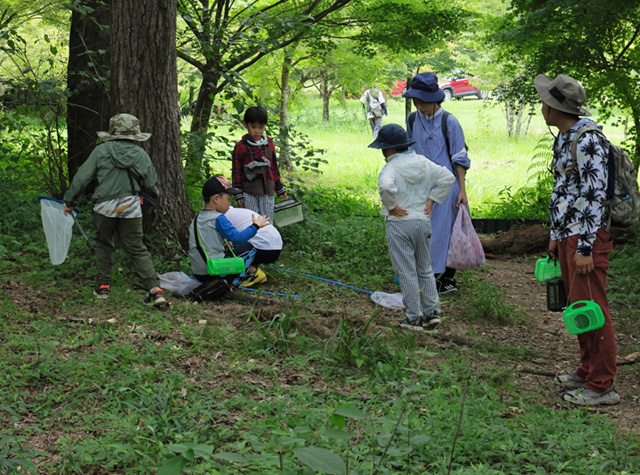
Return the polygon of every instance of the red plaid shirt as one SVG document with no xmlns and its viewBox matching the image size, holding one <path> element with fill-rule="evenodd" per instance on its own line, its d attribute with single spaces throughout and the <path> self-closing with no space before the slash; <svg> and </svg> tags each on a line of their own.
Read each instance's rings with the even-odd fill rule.
<svg viewBox="0 0 640 475">
<path fill-rule="evenodd" d="M 267 156 L 265 153 L 266 147 L 270 148 L 272 153 L 269 159 L 271 166 L 261 176 L 263 183 L 263 188 L 266 193 L 266 182 L 271 181 L 275 182 L 275 192 L 279 196 L 287 192 L 282 182 L 276 157 L 276 153 L 272 138 L 267 137 L 267 145 L 257 146 L 251 145 L 247 142 L 248 134 L 245 134 L 242 138 L 235 146 L 232 155 L 232 186 L 242 190 L 245 189 L 242 184 L 249 181 L 245 172 L 245 166 L 253 161 Z M 261 179 L 257 178 L 253 181 Z"/>
</svg>

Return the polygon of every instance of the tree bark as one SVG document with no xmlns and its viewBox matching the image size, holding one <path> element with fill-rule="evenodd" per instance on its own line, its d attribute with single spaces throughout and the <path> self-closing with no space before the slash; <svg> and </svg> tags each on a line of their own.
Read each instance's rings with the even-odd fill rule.
<svg viewBox="0 0 640 475">
<path fill-rule="evenodd" d="M 112 90 L 115 113 L 130 113 L 139 118 L 142 131 L 153 133 L 151 139 L 141 144 L 149 154 L 156 168 L 161 196 L 156 202 L 155 209 L 145 217 L 145 230 L 164 240 L 182 243 L 183 248 L 188 248 L 188 227 L 193 215 L 193 210 L 187 195 L 181 155 L 179 105 L 177 82 L 176 43 L 176 23 L 177 5 L 176 0 L 112 0 L 112 30 L 111 34 L 112 70 Z"/>
<path fill-rule="evenodd" d="M 284 53 L 284 57 L 281 75 L 279 116 L 280 122 L 280 152 L 279 156 L 282 162 L 281 168 L 288 170 L 292 168 L 290 147 L 289 140 L 289 121 L 288 108 L 291 92 L 289 81 L 290 74 L 293 63 L 293 56 L 295 49 L 285 49 Z"/>
<path fill-rule="evenodd" d="M 86 160 L 96 144 L 97 137 L 96 131 L 107 130 L 109 119 L 112 115 L 108 87 L 106 86 L 110 70 L 109 37 L 109 26 L 111 21 L 110 0 L 85 0 L 72 11 L 69 41 L 69 57 L 67 69 L 67 87 L 70 94 L 67 102 L 68 166 L 70 180 L 74 176 L 77 170 Z M 88 8 L 91 13 L 85 13 Z"/>
</svg>

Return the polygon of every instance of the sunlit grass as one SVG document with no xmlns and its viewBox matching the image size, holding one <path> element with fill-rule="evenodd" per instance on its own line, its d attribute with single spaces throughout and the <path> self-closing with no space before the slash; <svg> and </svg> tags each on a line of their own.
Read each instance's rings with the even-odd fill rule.
<svg viewBox="0 0 640 475">
<path fill-rule="evenodd" d="M 467 191 L 472 211 L 484 205 L 497 201 L 500 191 L 508 187 L 513 191 L 531 184 L 536 171 L 530 169 L 535 147 L 539 140 L 549 132 L 538 107 L 534 109 L 527 135 L 508 137 L 505 118 L 498 104 L 494 102 L 469 99 L 445 102 L 442 106 L 458 118 L 464 130 L 472 166 L 467 174 Z M 362 195 L 373 196 L 377 191 L 377 176 L 385 161 L 380 151 L 368 148 L 372 140 L 370 127 L 365 117 L 362 105 L 356 98 L 342 101 L 335 98 L 330 102 L 330 121 L 322 121 L 322 102 L 317 96 L 301 98 L 302 103 L 290 117 L 291 123 L 297 131 L 307 136 L 313 147 L 325 150 L 324 159 L 328 162 L 320 166 L 321 176 L 308 176 L 308 182 L 315 186 L 343 188 L 349 190 L 357 189 Z M 405 100 L 396 98 L 387 98 L 389 114 L 383 118 L 383 124 L 396 123 L 405 126 Z M 619 143 L 623 137 L 622 128 L 608 125 L 605 129 L 613 140 Z M 230 162 L 217 162 L 215 166 L 220 173 L 230 174 Z M 236 130 L 239 139 L 243 130 Z"/>
</svg>

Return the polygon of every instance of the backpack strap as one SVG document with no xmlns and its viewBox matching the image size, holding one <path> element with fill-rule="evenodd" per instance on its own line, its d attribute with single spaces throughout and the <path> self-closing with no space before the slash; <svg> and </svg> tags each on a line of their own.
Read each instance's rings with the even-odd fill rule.
<svg viewBox="0 0 640 475">
<path fill-rule="evenodd" d="M 194 234 L 196 243 L 196 247 L 201 256 L 206 264 L 208 260 L 208 255 L 207 257 L 205 250 L 204 252 L 204 247 L 201 242 L 201 237 L 198 230 L 198 226 L 197 222 L 199 214 L 199 212 L 194 219 Z"/>
<path fill-rule="evenodd" d="M 415 122 L 417 113 L 418 112 L 414 111 L 410 113 L 407 118 L 407 123 L 409 131 L 413 137 L 413 126 Z"/>
<path fill-rule="evenodd" d="M 201 256 L 206 264 L 208 260 L 208 257 L 204 248 L 200 234 L 198 230 L 197 220 L 199 215 L 199 212 L 194 219 L 194 232 L 196 243 L 196 247 Z M 230 246 L 229 249 L 231 253 L 234 257 L 237 257 L 234 251 L 232 246 Z M 230 242 L 223 238 L 225 243 Z"/>
<path fill-rule="evenodd" d="M 445 110 L 443 110 L 441 122 L 441 128 L 443 133 L 446 146 L 447 153 L 451 162 L 452 162 L 452 156 L 450 150 L 450 144 L 448 136 L 448 126 L 447 122 L 448 116 L 452 114 L 451 113 Z"/>
<path fill-rule="evenodd" d="M 572 162 L 570 166 L 566 168 L 566 173 L 570 173 L 577 165 L 577 150 L 578 142 L 582 135 L 587 132 L 592 131 L 598 132 L 602 137 L 606 138 L 599 128 L 594 125 L 588 124 L 583 126 L 579 129 L 575 133 L 572 139 L 571 148 L 571 154 Z"/>
</svg>

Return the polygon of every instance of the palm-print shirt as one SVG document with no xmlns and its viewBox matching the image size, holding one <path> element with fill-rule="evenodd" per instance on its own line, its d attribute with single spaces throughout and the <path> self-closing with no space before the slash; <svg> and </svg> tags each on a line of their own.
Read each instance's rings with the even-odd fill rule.
<svg viewBox="0 0 640 475">
<path fill-rule="evenodd" d="M 597 131 L 586 132 L 580 137 L 577 147 L 575 165 L 571 155 L 571 145 L 574 134 L 584 125 L 596 125 L 592 120 L 583 118 L 578 121 L 568 132 L 559 134 L 554 145 L 552 168 L 554 175 L 554 184 L 550 202 L 551 240 L 560 240 L 573 235 L 579 235 L 577 254 L 590 257 L 597 230 L 607 225 L 607 212 L 605 207 L 608 175 L 608 144 Z"/>
</svg>

